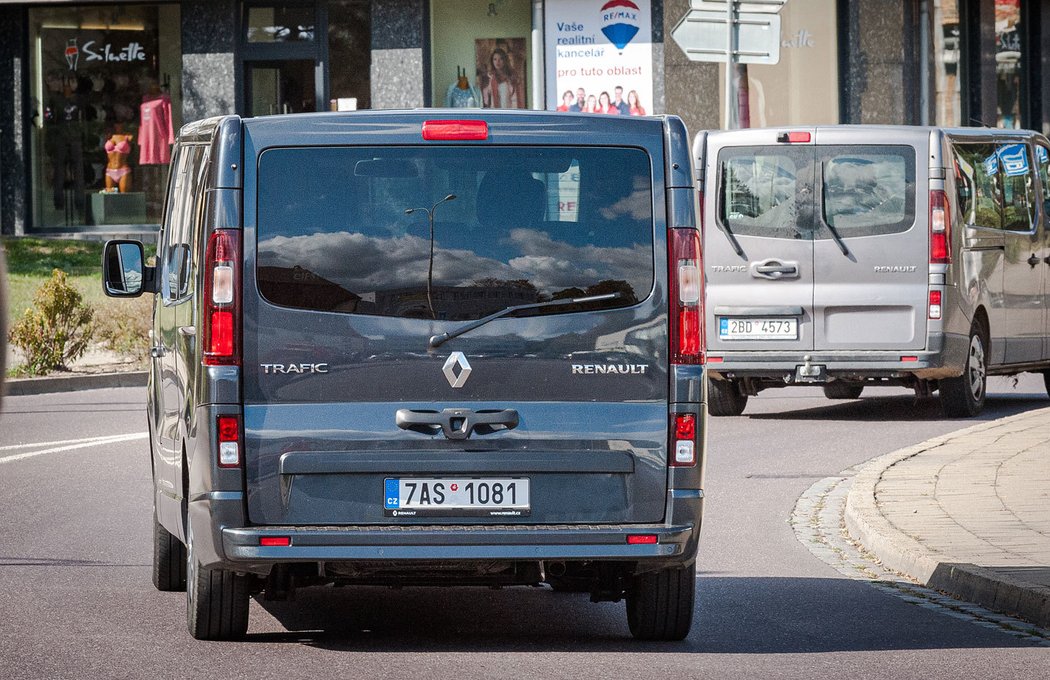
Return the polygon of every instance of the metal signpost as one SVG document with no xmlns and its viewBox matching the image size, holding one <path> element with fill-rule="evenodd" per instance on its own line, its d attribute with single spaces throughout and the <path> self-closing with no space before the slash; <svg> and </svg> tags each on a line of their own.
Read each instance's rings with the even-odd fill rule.
<svg viewBox="0 0 1050 680">
<path fill-rule="evenodd" d="M 672 37 L 684 51 L 690 60 L 697 61 L 726 63 L 725 94 L 725 124 L 727 128 L 734 127 L 734 73 L 738 64 L 775 64 L 779 62 L 781 37 L 781 21 L 778 13 L 787 0 L 691 0 L 691 9 L 672 31 Z"/>
</svg>

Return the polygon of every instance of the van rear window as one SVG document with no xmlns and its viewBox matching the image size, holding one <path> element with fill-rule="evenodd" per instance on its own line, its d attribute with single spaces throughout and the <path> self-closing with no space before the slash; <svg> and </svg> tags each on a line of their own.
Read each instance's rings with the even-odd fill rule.
<svg viewBox="0 0 1050 680">
<path fill-rule="evenodd" d="M 915 188 L 914 149 L 910 147 L 859 146 L 855 147 L 828 147 L 823 155 L 821 167 L 823 210 L 822 216 L 826 224 L 836 229 L 842 237 L 887 234 L 909 230 L 914 221 Z"/>
<path fill-rule="evenodd" d="M 267 149 L 259 161 L 257 278 L 261 294 L 274 304 L 313 310 L 410 318 L 474 320 L 513 305 L 617 292 L 616 298 L 582 306 L 549 308 L 546 313 L 629 306 L 648 296 L 653 284 L 653 211 L 652 174 L 649 155 L 640 149 L 603 147 L 433 147 L 324 147 Z"/>
</svg>

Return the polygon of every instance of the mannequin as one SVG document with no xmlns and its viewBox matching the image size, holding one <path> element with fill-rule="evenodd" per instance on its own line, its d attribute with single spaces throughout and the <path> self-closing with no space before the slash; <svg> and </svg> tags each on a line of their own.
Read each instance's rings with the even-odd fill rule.
<svg viewBox="0 0 1050 680">
<path fill-rule="evenodd" d="M 117 190 L 121 193 L 126 193 L 131 190 L 132 171 L 128 161 L 131 151 L 131 142 L 134 136 L 130 134 L 125 134 L 119 131 L 112 134 L 105 143 L 104 147 L 107 154 L 107 163 L 105 171 L 105 186 L 107 193 Z"/>
</svg>

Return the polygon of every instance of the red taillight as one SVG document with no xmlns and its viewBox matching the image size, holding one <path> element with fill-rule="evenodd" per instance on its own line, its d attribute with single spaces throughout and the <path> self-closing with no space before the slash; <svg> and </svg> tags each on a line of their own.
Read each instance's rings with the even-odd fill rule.
<svg viewBox="0 0 1050 680">
<path fill-rule="evenodd" d="M 658 544 L 658 535 L 646 535 L 628 535 L 626 540 L 628 545 L 649 544 Z"/>
<path fill-rule="evenodd" d="M 487 122 L 482 120 L 432 120 L 423 122 L 422 129 L 422 136 L 424 140 L 431 141 L 482 141 L 488 138 Z"/>
<path fill-rule="evenodd" d="M 217 421 L 218 451 L 218 466 L 224 468 L 231 468 L 240 466 L 241 461 L 239 437 L 240 427 L 239 417 L 233 416 L 218 416 Z"/>
<path fill-rule="evenodd" d="M 671 449 L 671 457 L 669 464 L 674 467 L 687 467 L 696 465 L 696 447 L 697 429 L 696 416 L 692 414 L 675 414 L 674 418 L 673 429 L 674 434 Z"/>
<path fill-rule="evenodd" d="M 786 132 L 778 134 L 777 139 L 778 143 L 809 143 L 811 140 L 811 132 Z"/>
<path fill-rule="evenodd" d="M 703 291 L 702 266 L 699 230 L 690 228 L 669 229 L 670 339 L 670 359 L 672 364 L 703 364 L 703 328 L 701 312 Z"/>
<path fill-rule="evenodd" d="M 941 190 L 931 190 L 929 201 L 930 258 L 930 264 L 951 264 L 950 244 L 951 234 L 951 218 L 949 201 L 945 192 Z"/>
<path fill-rule="evenodd" d="M 901 362 L 916 362 L 918 361 L 918 357 L 916 356 L 901 356 L 900 358 Z"/>
<path fill-rule="evenodd" d="M 928 317 L 931 319 L 940 319 L 942 316 L 942 292 L 938 290 L 933 290 L 929 292 L 929 298 Z"/>
<path fill-rule="evenodd" d="M 284 536 L 265 536 L 259 538 L 259 545 L 262 547 L 285 547 L 290 546 L 291 542 L 290 537 Z"/>
<path fill-rule="evenodd" d="M 240 321 L 240 244 L 241 234 L 239 230 L 220 229 L 213 232 L 209 240 L 206 254 L 205 267 L 203 361 L 204 365 L 240 365 L 239 343 Z"/>
</svg>

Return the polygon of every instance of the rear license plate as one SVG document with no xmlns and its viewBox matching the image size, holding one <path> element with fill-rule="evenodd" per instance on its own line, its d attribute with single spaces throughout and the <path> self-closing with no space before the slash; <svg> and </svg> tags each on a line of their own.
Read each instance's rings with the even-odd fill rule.
<svg viewBox="0 0 1050 680">
<path fill-rule="evenodd" d="M 529 478 L 386 478 L 385 483 L 384 510 L 388 517 L 447 516 L 502 517 L 517 517 L 528 516 L 530 511 Z"/>
<path fill-rule="evenodd" d="M 737 318 L 719 317 L 719 337 L 723 340 L 793 340 L 798 338 L 798 320 L 793 318 L 783 319 L 743 318 Z"/>
</svg>

